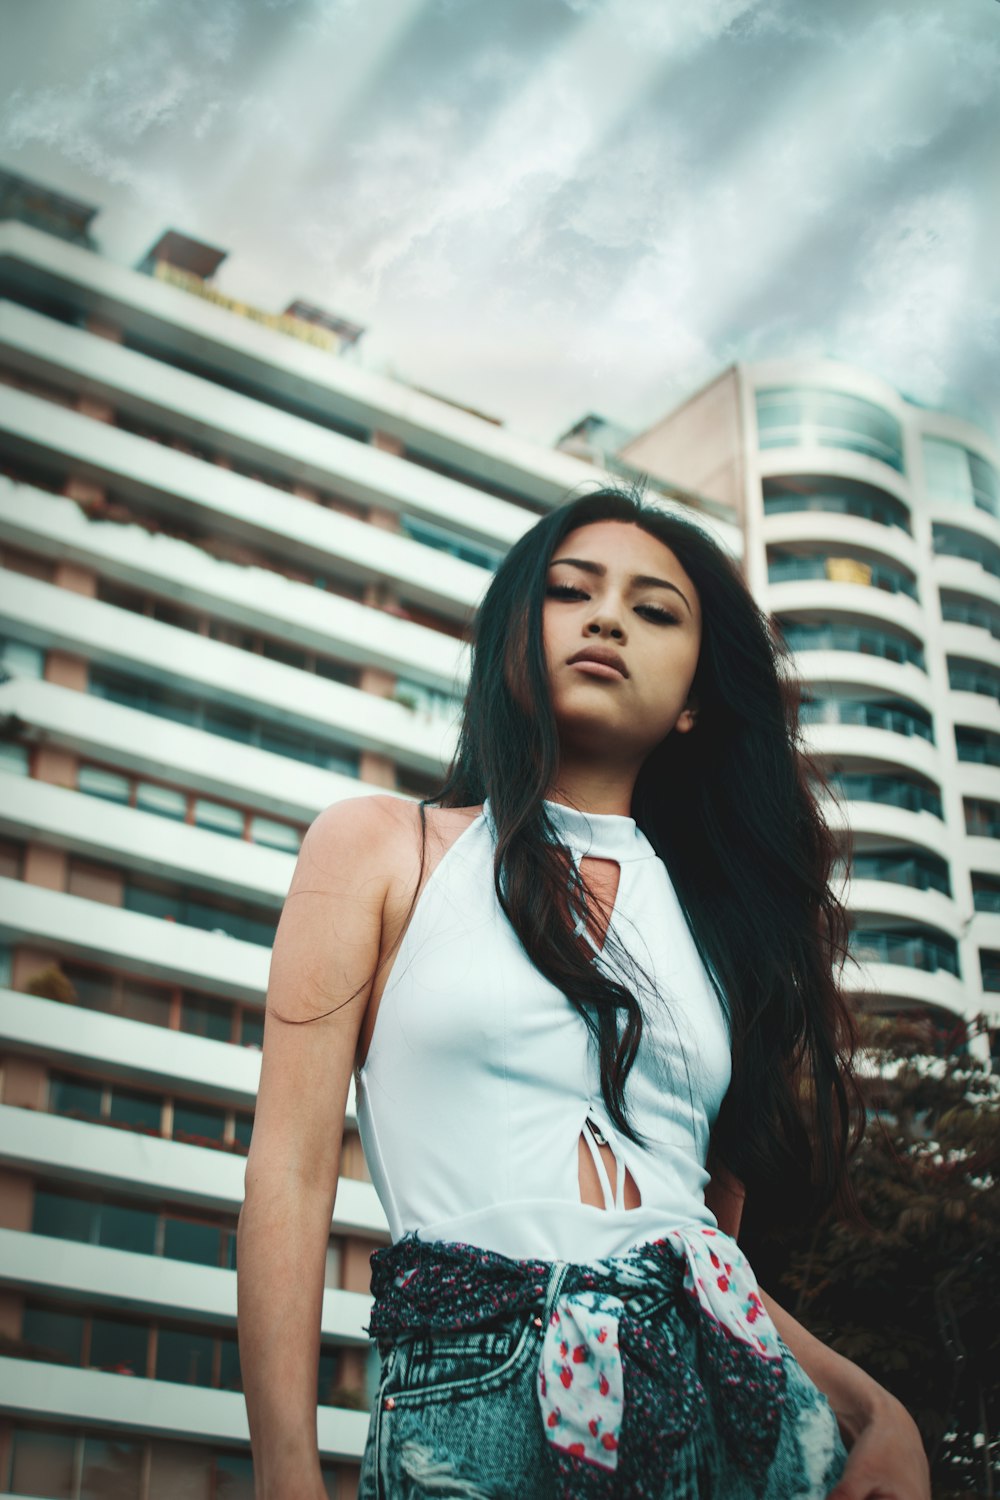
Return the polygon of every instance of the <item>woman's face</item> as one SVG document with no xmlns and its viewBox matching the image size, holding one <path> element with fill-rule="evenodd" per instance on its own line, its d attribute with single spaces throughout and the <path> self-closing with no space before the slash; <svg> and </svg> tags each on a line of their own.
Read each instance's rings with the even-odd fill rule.
<svg viewBox="0 0 1000 1500">
<path fill-rule="evenodd" d="M 701 639 L 701 606 L 694 586 L 671 549 L 634 523 L 603 520 L 574 529 L 556 546 L 549 569 L 543 613 L 543 643 L 555 715 L 563 750 L 638 764 L 672 731 L 687 732 L 694 726 L 694 714 L 687 701 L 698 661 Z M 618 667 L 573 659 L 591 650 L 617 657 Z"/>
</svg>

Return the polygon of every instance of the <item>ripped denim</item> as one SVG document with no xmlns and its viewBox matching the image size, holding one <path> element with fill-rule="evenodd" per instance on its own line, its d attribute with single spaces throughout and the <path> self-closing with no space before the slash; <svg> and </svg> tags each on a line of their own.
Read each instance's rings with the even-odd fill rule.
<svg viewBox="0 0 1000 1500">
<path fill-rule="evenodd" d="M 760 1299 L 748 1264 L 733 1239 L 718 1231 L 693 1226 L 620 1256 L 588 1264 L 514 1260 L 476 1247 L 406 1238 L 372 1255 L 374 1301 L 370 1329 L 384 1358 L 361 1469 L 359 1500 L 409 1500 L 425 1495 L 470 1500 L 809 1500 L 822 1500 L 840 1477 L 846 1456 L 833 1411 L 778 1335 Z"/>
</svg>

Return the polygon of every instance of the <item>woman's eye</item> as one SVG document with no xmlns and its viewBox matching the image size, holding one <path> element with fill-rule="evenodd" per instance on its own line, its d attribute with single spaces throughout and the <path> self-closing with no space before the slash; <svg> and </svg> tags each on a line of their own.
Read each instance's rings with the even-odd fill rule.
<svg viewBox="0 0 1000 1500">
<path fill-rule="evenodd" d="M 557 584 L 553 585 L 549 585 L 546 592 L 549 597 L 572 598 L 584 598 L 588 597 L 585 592 L 573 586 L 562 584 Z"/>
<path fill-rule="evenodd" d="M 670 612 L 657 607 L 648 605 L 639 607 L 639 612 L 645 612 L 648 617 L 658 623 L 669 624 L 680 624 L 677 616 Z"/>
</svg>

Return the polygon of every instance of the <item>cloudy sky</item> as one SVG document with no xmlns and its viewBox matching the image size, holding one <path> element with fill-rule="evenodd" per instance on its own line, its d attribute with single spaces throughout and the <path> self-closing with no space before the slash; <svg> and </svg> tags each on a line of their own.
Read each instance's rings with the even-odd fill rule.
<svg viewBox="0 0 1000 1500">
<path fill-rule="evenodd" d="M 587 410 L 638 429 L 735 358 L 822 353 L 866 364 L 916 400 L 954 408 L 1000 429 L 1000 2 L 992 0 L 33 0 L 0 0 L 0 164 L 101 206 L 95 230 L 108 257 L 132 265 L 167 226 L 231 251 L 216 280 L 221 289 L 277 311 L 298 295 L 364 324 L 363 362 L 501 416 L 511 428 L 548 444 Z"/>
</svg>

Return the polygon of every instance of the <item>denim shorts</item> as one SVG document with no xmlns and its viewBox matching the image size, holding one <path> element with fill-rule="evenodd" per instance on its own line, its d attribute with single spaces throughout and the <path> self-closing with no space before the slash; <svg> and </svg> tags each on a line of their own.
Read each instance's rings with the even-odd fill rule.
<svg viewBox="0 0 1000 1500">
<path fill-rule="evenodd" d="M 586 1500 L 586 1481 L 578 1479 L 572 1491 L 560 1486 L 549 1461 L 536 1388 L 543 1329 L 566 1270 L 565 1262 L 552 1263 L 543 1314 L 522 1312 L 458 1333 L 419 1334 L 379 1343 L 383 1361 L 361 1468 L 359 1500 L 413 1500 L 417 1497 L 449 1497 L 453 1500 Z M 663 1472 L 638 1478 L 625 1464 L 616 1472 L 613 1492 L 623 1500 L 652 1496 L 669 1500 L 824 1500 L 842 1473 L 847 1454 L 830 1404 L 779 1338 L 785 1373 L 785 1393 L 777 1442 L 765 1472 L 752 1472 L 733 1462 L 722 1433 L 716 1401 L 703 1401 L 696 1424 L 673 1446 Z M 654 1334 L 669 1364 L 698 1385 L 700 1346 L 697 1332 L 675 1295 L 651 1287 L 632 1296 L 629 1310 Z"/>
</svg>

